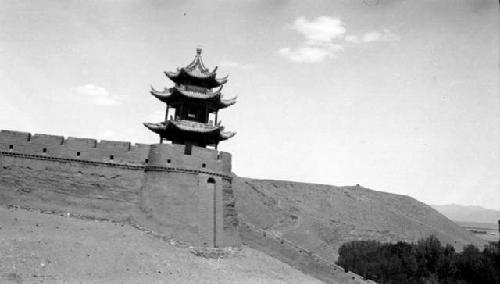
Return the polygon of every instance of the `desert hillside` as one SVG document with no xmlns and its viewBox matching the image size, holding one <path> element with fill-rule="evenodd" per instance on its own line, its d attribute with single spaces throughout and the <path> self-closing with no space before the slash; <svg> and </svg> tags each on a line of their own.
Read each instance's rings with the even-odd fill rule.
<svg viewBox="0 0 500 284">
<path fill-rule="evenodd" d="M 235 178 L 234 184 L 238 213 L 242 224 L 248 224 L 291 242 L 324 258 L 333 261 L 337 256 L 337 251 L 341 244 L 348 241 L 373 239 L 381 241 L 396 241 L 400 240 L 413 241 L 434 233 L 442 242 L 452 244 L 458 249 L 470 243 L 480 247 L 487 243 L 464 230 L 429 206 L 410 197 L 371 190 L 358 186 L 335 187 L 335 186 L 271 180 L 260 180 L 245 178 Z M 242 238 L 247 240 L 252 237 L 246 237 L 242 231 Z"/>
<path fill-rule="evenodd" d="M 321 283 L 316 280 L 265 254 L 246 247 L 235 255 L 225 259 L 207 259 L 191 254 L 187 248 L 179 248 L 127 225 L 115 223 L 90 221 L 26 211 L 22 209 L 7 209 L 0 206 L 0 283 L 184 283 Z"/>
</svg>

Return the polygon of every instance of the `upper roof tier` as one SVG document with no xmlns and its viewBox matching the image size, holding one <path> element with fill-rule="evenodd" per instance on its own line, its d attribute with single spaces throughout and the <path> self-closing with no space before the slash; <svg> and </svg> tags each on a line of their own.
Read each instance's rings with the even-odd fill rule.
<svg viewBox="0 0 500 284">
<path fill-rule="evenodd" d="M 187 100 L 198 101 L 202 101 L 212 109 L 217 110 L 225 108 L 236 103 L 236 97 L 229 99 L 224 99 L 221 93 L 222 86 L 217 91 L 205 90 L 207 92 L 202 92 L 196 88 L 192 88 L 185 86 L 176 86 L 172 88 L 166 88 L 162 91 L 158 91 L 153 88 L 152 87 L 151 94 L 160 100 L 170 105 Z"/>
<path fill-rule="evenodd" d="M 218 87 L 226 83 L 228 76 L 221 78 L 216 78 L 217 66 L 211 72 L 204 64 L 201 57 L 202 49 L 198 47 L 196 55 L 194 59 L 190 64 L 185 67 L 178 68 L 176 72 L 170 72 L 166 71 L 165 73 L 167 77 L 177 84 L 188 85 L 193 85 L 205 88 L 213 88 Z"/>
</svg>

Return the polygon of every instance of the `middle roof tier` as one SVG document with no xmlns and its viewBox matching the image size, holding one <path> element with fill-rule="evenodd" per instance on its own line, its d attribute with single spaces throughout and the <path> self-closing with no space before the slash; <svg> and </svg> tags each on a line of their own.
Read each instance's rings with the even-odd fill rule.
<svg viewBox="0 0 500 284">
<path fill-rule="evenodd" d="M 152 87 L 150 93 L 155 97 L 161 101 L 166 103 L 169 105 L 173 105 L 182 103 L 188 101 L 205 104 L 208 108 L 216 110 L 223 109 L 227 107 L 236 103 L 237 97 L 232 98 L 228 99 L 224 99 L 221 93 L 222 87 L 215 91 L 199 88 L 192 86 L 179 85 L 171 88 L 166 88 L 162 91 L 156 90 Z"/>
</svg>

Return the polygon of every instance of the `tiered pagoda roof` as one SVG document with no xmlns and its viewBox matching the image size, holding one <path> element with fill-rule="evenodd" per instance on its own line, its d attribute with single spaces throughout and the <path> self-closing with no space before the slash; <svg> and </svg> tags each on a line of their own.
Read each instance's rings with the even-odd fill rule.
<svg viewBox="0 0 500 284">
<path fill-rule="evenodd" d="M 175 83 L 178 84 L 185 84 L 186 82 L 190 82 L 196 85 L 207 88 L 215 88 L 220 86 L 226 83 L 228 76 L 221 78 L 216 78 L 217 66 L 210 72 L 208 68 L 206 68 L 202 60 L 201 53 L 201 49 L 197 48 L 197 53 L 194 60 L 190 64 L 185 67 L 178 68 L 176 72 L 170 72 L 166 71 L 165 75 Z"/>
<path fill-rule="evenodd" d="M 195 137 L 203 142 L 202 144 L 209 145 L 213 145 L 233 137 L 237 133 L 233 132 L 228 132 L 224 131 L 224 127 L 219 124 L 215 125 L 204 123 L 200 123 L 187 120 L 167 120 L 166 122 L 154 123 L 144 123 L 144 125 L 152 131 L 160 135 L 167 140 L 175 140 L 179 135 Z"/>
<path fill-rule="evenodd" d="M 224 85 L 227 81 L 227 76 L 223 78 L 216 78 L 217 67 L 210 71 L 205 66 L 202 60 L 201 53 L 201 49 L 197 49 L 196 55 L 193 61 L 185 67 L 178 68 L 176 72 L 164 72 L 176 85 L 171 88 L 164 88 L 163 91 L 158 91 L 152 87 L 150 92 L 154 97 L 167 104 L 167 115 L 170 106 L 175 108 L 176 113 L 175 118 L 168 119 L 166 114 L 166 121 L 157 123 L 143 123 L 147 128 L 160 135 L 160 141 L 166 139 L 179 144 L 193 144 L 204 147 L 207 145 L 216 145 L 221 141 L 226 140 L 234 136 L 236 132 L 226 132 L 221 124 L 217 122 L 217 112 L 236 103 L 236 97 L 229 99 L 224 99 L 221 91 Z M 208 117 L 209 113 L 215 113 L 215 123 L 209 122 Z M 219 87 L 215 91 L 211 89 Z"/>
<path fill-rule="evenodd" d="M 155 90 L 154 88 L 151 88 L 151 94 L 161 101 L 170 104 L 178 102 L 185 100 L 190 100 L 197 101 L 201 103 L 205 103 L 211 106 L 212 108 L 217 110 L 225 108 L 236 103 L 236 97 L 228 99 L 224 99 L 222 93 L 221 95 L 222 85 L 216 92 L 209 90 L 205 91 L 205 92 L 189 88 L 183 85 L 184 86 L 175 86 L 171 88 L 166 88 L 162 91 Z"/>
</svg>

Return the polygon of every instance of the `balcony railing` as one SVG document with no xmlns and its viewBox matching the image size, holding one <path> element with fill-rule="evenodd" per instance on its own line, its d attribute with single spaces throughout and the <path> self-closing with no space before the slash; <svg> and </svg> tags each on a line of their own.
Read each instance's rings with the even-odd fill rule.
<svg viewBox="0 0 500 284">
<path fill-rule="evenodd" d="M 209 91 L 209 89 L 201 87 L 189 85 L 185 85 L 181 87 L 187 91 L 191 91 L 199 93 L 207 94 Z"/>
</svg>

